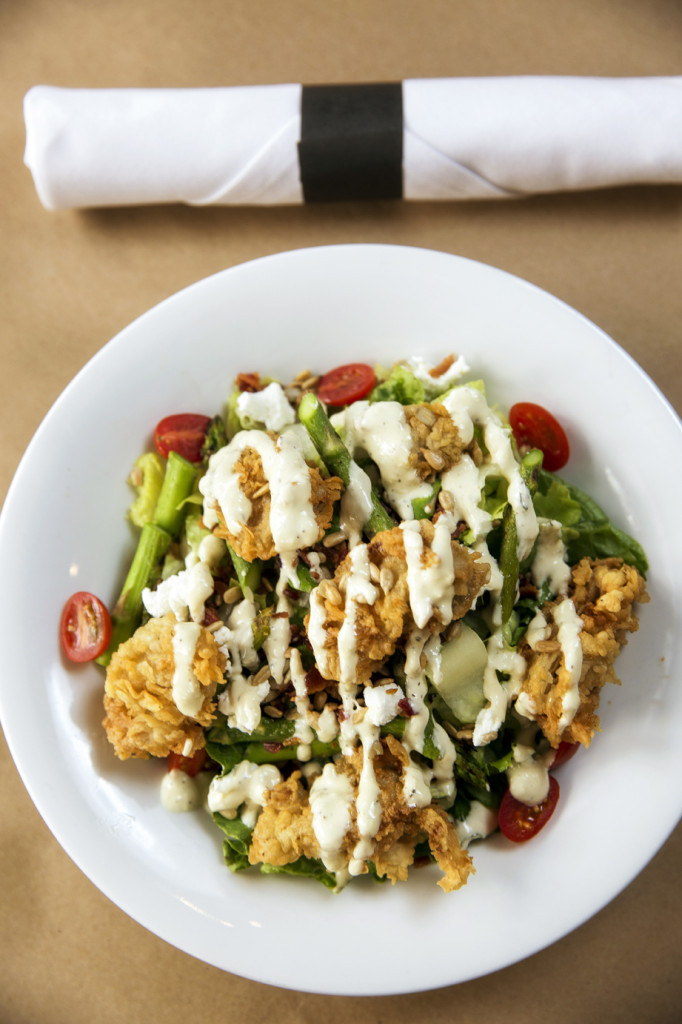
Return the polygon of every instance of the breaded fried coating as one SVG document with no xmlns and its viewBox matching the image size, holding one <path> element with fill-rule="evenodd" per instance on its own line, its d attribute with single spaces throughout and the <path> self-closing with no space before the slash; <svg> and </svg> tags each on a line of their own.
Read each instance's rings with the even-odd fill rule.
<svg viewBox="0 0 682 1024">
<path fill-rule="evenodd" d="M 211 633 L 202 627 L 194 654 L 192 668 L 201 685 L 204 696 L 203 704 L 195 719 L 187 718 L 173 703 L 172 688 L 175 665 L 172 642 L 176 619 L 171 614 L 160 618 L 152 618 L 119 647 L 112 657 L 106 675 L 104 702 L 106 716 L 103 723 L 109 740 L 119 758 L 164 757 L 171 753 L 186 753 L 186 742 L 191 741 L 191 754 L 205 745 L 203 728 L 208 726 L 215 717 L 214 697 L 218 683 L 222 681 L 226 660 Z"/>
<path fill-rule="evenodd" d="M 638 619 L 634 611 L 635 602 L 644 603 L 649 600 L 643 578 L 635 568 L 616 558 L 597 560 L 583 558 L 573 569 L 569 595 L 582 622 L 580 637 L 583 661 L 579 686 L 580 704 L 573 720 L 564 730 L 560 732 L 561 698 L 566 689 L 564 658 L 557 638 L 558 630 L 552 612 L 557 602 L 549 602 L 542 610 L 550 628 L 549 637 L 534 651 L 524 642 L 519 649 L 528 662 L 528 671 L 521 690 L 525 697 L 525 707 L 532 708 L 532 715 L 554 748 L 563 740 L 589 745 L 594 734 L 600 727 L 597 712 L 602 687 L 608 682 L 619 684 L 614 668 L 614 662 L 627 640 L 628 634 L 638 630 Z"/>
<path fill-rule="evenodd" d="M 433 480 L 436 475 L 449 469 L 459 461 L 463 448 L 458 429 L 445 406 L 438 402 L 408 405 L 404 407 L 404 413 L 416 447 L 410 459 L 418 476 L 424 480 Z"/>
<path fill-rule="evenodd" d="M 444 874 L 438 884 L 447 892 L 460 888 L 474 870 L 469 853 L 460 847 L 455 828 L 443 809 L 434 804 L 420 809 L 410 807 L 405 803 L 402 776 L 410 755 L 396 738 L 389 736 L 381 741 L 379 753 L 373 758 L 374 773 L 378 784 L 382 816 L 370 858 L 380 876 L 389 878 L 392 883 L 405 880 L 418 842 L 426 839 L 438 865 Z M 301 856 L 320 858 L 321 850 L 313 828 L 313 818 L 308 792 L 302 784 L 300 772 L 296 772 L 268 792 L 266 805 L 256 823 L 249 852 L 250 864 L 267 863 L 279 866 L 294 862 Z M 335 765 L 336 771 L 348 777 L 357 796 L 363 762 L 363 752 L 358 748 L 350 757 L 340 756 Z M 357 826 L 355 803 L 350 808 L 351 824 L 343 839 L 339 853 L 340 861 L 349 864 L 360 837 Z"/>
<path fill-rule="evenodd" d="M 302 856 L 317 858 L 320 854 L 320 847 L 313 830 L 312 813 L 308 798 L 308 792 L 301 783 L 301 771 L 294 771 L 290 777 L 277 784 L 267 792 L 265 805 L 256 822 L 249 851 L 250 864 L 265 863 L 280 867 L 294 862 Z"/>
<path fill-rule="evenodd" d="M 233 534 L 227 527 L 219 510 L 220 525 L 214 531 L 216 535 L 225 539 L 239 556 L 250 562 L 256 559 L 268 560 L 277 554 L 270 526 L 271 497 L 260 454 L 253 448 L 247 446 L 239 456 L 234 468 L 239 477 L 240 488 L 251 503 L 251 513 L 238 534 Z M 331 523 L 334 505 L 343 492 L 343 483 L 339 477 L 323 478 L 317 467 L 308 464 L 311 486 L 311 499 L 316 520 L 319 526 L 319 541 Z"/>
<path fill-rule="evenodd" d="M 355 610 L 355 638 L 357 653 L 356 682 L 361 684 L 369 680 L 373 671 L 379 667 L 409 635 L 415 626 L 410 607 L 406 557 L 402 529 L 397 527 L 377 534 L 368 544 L 370 564 L 375 567 L 378 595 L 373 604 L 357 603 Z M 318 651 L 313 640 L 318 669 L 326 679 L 340 681 L 341 670 L 338 649 L 338 636 L 346 616 L 345 595 L 346 583 L 351 571 L 350 555 L 338 566 L 333 580 L 320 582 L 315 600 L 324 604 L 321 616 L 325 638 L 323 651 Z M 455 577 L 452 619 L 461 618 L 472 606 L 481 589 L 489 580 L 490 568 L 478 555 L 452 540 Z M 432 522 L 424 518 L 419 524 L 424 544 L 424 565 L 437 557 L 431 549 L 435 532 Z M 440 632 L 447 624 L 435 612 L 425 627 L 432 633 Z"/>
</svg>

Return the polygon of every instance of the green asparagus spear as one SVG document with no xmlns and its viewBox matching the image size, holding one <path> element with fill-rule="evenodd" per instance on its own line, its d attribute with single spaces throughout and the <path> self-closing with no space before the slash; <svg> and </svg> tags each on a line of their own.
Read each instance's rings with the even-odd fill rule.
<svg viewBox="0 0 682 1024">
<path fill-rule="evenodd" d="M 112 612 L 112 635 L 108 648 L 97 660 L 100 665 L 108 665 L 112 655 L 119 645 L 130 637 L 139 623 L 142 609 L 142 592 L 167 549 L 171 539 L 168 532 L 154 523 L 148 523 L 142 529 L 135 554 L 120 595 Z"/>
<path fill-rule="evenodd" d="M 499 560 L 499 564 L 503 577 L 503 583 L 501 593 L 502 623 L 507 623 L 511 616 L 516 599 L 517 586 L 519 575 L 519 560 L 517 550 L 517 532 L 515 515 L 511 506 L 507 505 L 504 512 L 502 522 L 502 540 Z"/>
<path fill-rule="evenodd" d="M 319 400 L 311 391 L 303 396 L 299 406 L 299 419 L 306 428 L 316 448 L 330 472 L 341 479 L 346 487 L 350 484 L 351 466 L 353 462 L 350 454 L 332 425 Z M 363 529 L 370 538 L 380 531 L 390 530 L 395 524 L 382 505 L 378 496 L 373 487 L 371 496 L 372 508 L 370 516 Z"/>
<path fill-rule="evenodd" d="M 118 600 L 112 612 L 112 635 L 108 648 L 98 660 L 98 664 L 107 665 L 114 651 L 133 634 L 140 621 L 142 613 L 142 593 L 172 540 L 178 538 L 185 514 L 182 504 L 192 491 L 196 475 L 196 466 L 175 452 L 169 452 L 164 478 L 151 522 L 143 526 L 133 560 Z"/>
<path fill-rule="evenodd" d="M 232 561 L 236 576 L 244 597 L 248 597 L 247 590 L 253 594 L 259 586 L 261 577 L 261 567 L 259 561 L 249 562 L 237 554 L 228 542 L 227 545 L 228 551 Z"/>
<path fill-rule="evenodd" d="M 167 531 L 174 539 L 178 537 L 184 520 L 185 510 L 180 506 L 192 492 L 196 475 L 196 466 L 175 451 L 171 451 L 168 456 L 164 479 L 153 516 L 153 522 Z"/>
</svg>

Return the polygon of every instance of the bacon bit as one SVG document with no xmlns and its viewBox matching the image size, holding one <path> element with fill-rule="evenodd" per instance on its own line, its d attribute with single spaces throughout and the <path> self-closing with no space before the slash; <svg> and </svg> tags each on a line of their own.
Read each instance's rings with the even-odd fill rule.
<svg viewBox="0 0 682 1024">
<path fill-rule="evenodd" d="M 267 742 L 264 742 L 263 745 L 264 750 L 272 753 L 280 751 L 282 748 L 283 744 L 275 742 L 271 743 Z"/>
<path fill-rule="evenodd" d="M 305 679 L 306 690 L 308 694 L 313 694 L 325 690 L 327 685 L 327 681 L 322 676 L 317 667 L 313 666 L 306 674 Z"/>
<path fill-rule="evenodd" d="M 431 864 L 431 859 L 426 855 L 415 857 L 413 863 L 413 867 L 418 868 L 423 868 Z"/>
<path fill-rule="evenodd" d="M 538 594 L 538 590 L 532 582 L 527 578 L 522 578 L 519 582 L 519 593 L 521 597 L 528 597 L 535 598 Z"/>
<path fill-rule="evenodd" d="M 442 376 L 453 364 L 455 360 L 454 355 L 450 354 L 443 359 L 440 363 L 429 371 L 429 375 L 435 378 Z"/>
<path fill-rule="evenodd" d="M 456 540 L 466 532 L 468 528 L 467 523 L 463 520 L 459 521 L 455 530 L 451 535 L 451 539 Z"/>
<path fill-rule="evenodd" d="M 335 569 L 345 558 L 348 554 L 349 550 L 347 542 L 340 542 L 333 546 L 334 547 L 324 549 L 327 562 Z"/>
<path fill-rule="evenodd" d="M 408 698 L 404 697 L 398 702 L 398 708 L 404 717 L 413 717 L 416 713 L 415 709 L 412 706 Z"/>
<path fill-rule="evenodd" d="M 256 392 L 262 389 L 260 381 L 260 377 L 258 373 L 241 373 L 237 375 L 235 383 L 238 389 L 242 392 Z"/>
<path fill-rule="evenodd" d="M 206 628 L 220 620 L 220 618 L 212 606 L 208 605 L 205 608 L 205 613 L 202 625 Z"/>
<path fill-rule="evenodd" d="M 349 716 L 345 710 L 341 707 L 339 707 L 336 712 L 338 721 L 342 722 L 346 721 Z"/>
<path fill-rule="evenodd" d="M 273 619 L 283 619 L 281 618 L 287 619 L 288 617 L 288 613 L 286 612 L 282 612 L 278 613 L 273 613 L 271 617 Z"/>
</svg>

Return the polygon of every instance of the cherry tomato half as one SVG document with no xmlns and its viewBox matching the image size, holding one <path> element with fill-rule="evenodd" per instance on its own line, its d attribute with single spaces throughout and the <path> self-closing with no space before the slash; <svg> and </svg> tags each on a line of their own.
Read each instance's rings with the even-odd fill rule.
<svg viewBox="0 0 682 1024">
<path fill-rule="evenodd" d="M 195 463 L 201 461 L 201 451 L 207 430 L 211 422 L 210 418 L 204 415 L 191 413 L 182 413 L 168 416 L 163 419 L 157 424 L 154 434 L 154 442 L 157 450 L 162 457 L 167 457 L 170 451 L 175 451 L 189 461 Z"/>
<path fill-rule="evenodd" d="M 518 801 L 512 796 L 509 789 L 504 793 L 499 810 L 498 821 L 500 830 L 506 838 L 516 843 L 524 842 L 534 837 L 547 823 L 555 810 L 559 796 L 559 786 L 555 778 L 549 775 L 549 793 L 542 803 L 532 807 Z"/>
<path fill-rule="evenodd" d="M 554 758 L 550 767 L 554 769 L 572 758 L 577 752 L 581 745 L 579 742 L 571 743 L 567 741 L 561 741 L 556 751 Z"/>
<path fill-rule="evenodd" d="M 371 391 L 375 383 L 375 375 L 371 366 L 361 363 L 353 363 L 338 367 L 330 371 L 321 378 L 317 390 L 317 394 L 320 400 L 331 406 L 342 406 L 350 404 L 363 398 Z"/>
<path fill-rule="evenodd" d="M 62 613 L 60 628 L 61 643 L 65 654 L 74 662 L 85 662 L 93 660 L 101 655 L 108 646 L 111 635 L 111 618 L 106 606 L 93 594 L 86 592 L 77 592 L 68 599 Z"/>
<path fill-rule="evenodd" d="M 201 748 L 192 755 L 188 757 L 172 752 L 168 755 L 167 762 L 168 771 L 176 769 L 181 770 L 191 777 L 194 777 L 204 766 L 207 760 L 207 754 L 205 748 Z"/>
<path fill-rule="evenodd" d="M 521 402 L 512 406 L 509 413 L 509 420 L 517 445 L 521 447 L 538 448 L 543 452 L 543 467 L 551 472 L 561 469 L 568 461 L 570 453 L 569 443 L 563 428 L 553 415 L 541 406 L 530 402 Z"/>
</svg>

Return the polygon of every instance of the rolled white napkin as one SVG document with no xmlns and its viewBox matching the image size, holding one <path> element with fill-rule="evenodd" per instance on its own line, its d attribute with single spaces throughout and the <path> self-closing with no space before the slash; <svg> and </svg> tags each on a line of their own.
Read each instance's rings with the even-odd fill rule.
<svg viewBox="0 0 682 1024">
<path fill-rule="evenodd" d="M 682 77 L 621 78 L 524 76 L 516 77 L 405 80 L 402 84 L 402 198 L 410 200 L 448 200 L 514 197 L 527 194 L 644 183 L 682 183 Z M 49 209 L 164 203 L 267 205 L 304 203 L 299 152 L 303 87 L 297 83 L 270 86 L 182 89 L 68 89 L 36 85 L 25 95 L 26 157 L 41 203 Z"/>
</svg>

